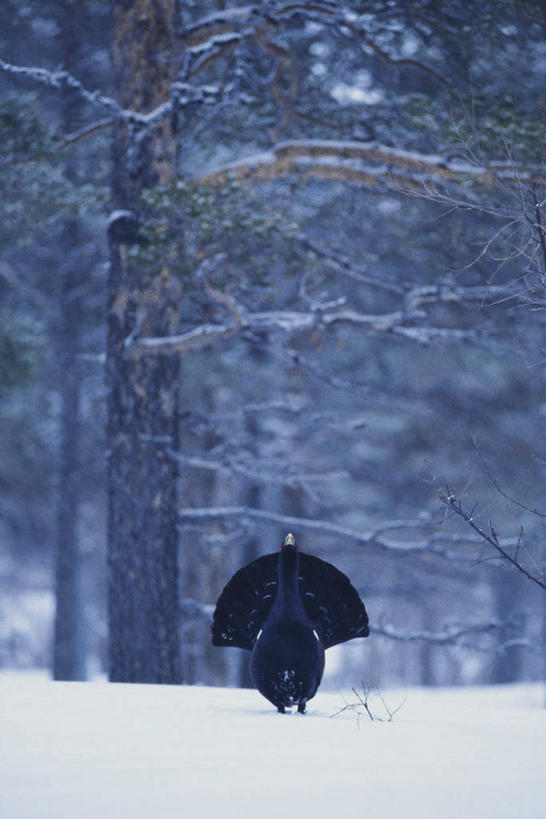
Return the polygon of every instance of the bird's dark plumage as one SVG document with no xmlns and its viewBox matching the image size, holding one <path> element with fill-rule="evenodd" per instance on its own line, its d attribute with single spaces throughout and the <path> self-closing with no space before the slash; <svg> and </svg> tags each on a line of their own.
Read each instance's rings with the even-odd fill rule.
<svg viewBox="0 0 546 819">
<path fill-rule="evenodd" d="M 322 678 L 325 649 L 356 637 L 366 637 L 369 633 L 367 614 L 364 605 L 347 577 L 331 564 L 313 556 L 298 552 L 293 536 L 288 534 L 280 552 L 260 557 L 238 571 L 226 585 L 217 602 L 212 625 L 212 641 L 214 645 L 238 647 L 252 652 L 251 671 L 254 682 L 259 691 L 281 711 L 288 706 L 297 705 L 300 712 L 304 712 L 306 702 L 314 696 Z"/>
</svg>

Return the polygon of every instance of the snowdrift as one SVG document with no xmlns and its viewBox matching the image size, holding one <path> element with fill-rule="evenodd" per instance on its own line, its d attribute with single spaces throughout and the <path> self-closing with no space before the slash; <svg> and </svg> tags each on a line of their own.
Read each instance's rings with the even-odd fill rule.
<svg viewBox="0 0 546 819">
<path fill-rule="evenodd" d="M 538 819 L 544 817 L 546 714 L 541 686 L 394 691 L 382 692 L 391 711 L 407 699 L 391 722 L 370 721 L 368 716 L 349 709 L 332 718 L 345 704 L 357 701 L 353 693 L 320 694 L 309 703 L 309 714 L 278 714 L 256 691 L 190 687 L 162 687 L 100 683 L 61 683 L 0 674 L 0 814 L 3 819 L 143 819 L 252 817 L 389 819 L 402 816 L 406 819 L 509 819 Z M 373 700 L 372 710 L 383 714 L 380 702 Z"/>
</svg>

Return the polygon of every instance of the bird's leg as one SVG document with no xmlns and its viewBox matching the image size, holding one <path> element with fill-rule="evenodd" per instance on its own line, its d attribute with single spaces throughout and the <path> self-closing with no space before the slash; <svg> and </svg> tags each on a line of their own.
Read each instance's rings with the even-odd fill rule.
<svg viewBox="0 0 546 819">
<path fill-rule="evenodd" d="M 277 708 L 278 712 L 283 714 L 285 713 L 285 709 L 284 705 L 277 705 Z"/>
<path fill-rule="evenodd" d="M 300 701 L 298 704 L 298 713 L 304 714 L 306 706 L 306 701 Z"/>
</svg>

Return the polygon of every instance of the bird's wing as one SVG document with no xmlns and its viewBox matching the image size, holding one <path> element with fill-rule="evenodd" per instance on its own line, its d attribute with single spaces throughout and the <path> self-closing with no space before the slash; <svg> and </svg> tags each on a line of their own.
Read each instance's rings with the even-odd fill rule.
<svg viewBox="0 0 546 819">
<path fill-rule="evenodd" d="M 302 598 L 308 615 L 317 625 L 324 647 L 328 648 L 356 637 L 365 637 L 369 635 L 368 618 L 365 607 L 356 590 L 349 581 L 348 577 L 331 564 L 317 557 L 300 553 L 299 566 L 299 581 Z"/>
<path fill-rule="evenodd" d="M 212 643 L 216 646 L 231 646 L 252 651 L 258 632 L 262 627 L 276 596 L 278 585 L 277 568 L 279 557 L 278 552 L 259 558 L 237 571 L 226 585 L 219 597 L 213 617 L 212 629 Z"/>
</svg>

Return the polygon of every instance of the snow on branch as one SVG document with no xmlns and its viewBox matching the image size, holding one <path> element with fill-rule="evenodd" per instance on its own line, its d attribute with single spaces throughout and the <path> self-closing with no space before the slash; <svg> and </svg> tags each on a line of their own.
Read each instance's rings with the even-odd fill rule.
<svg viewBox="0 0 546 819">
<path fill-rule="evenodd" d="M 239 521 L 266 521 L 297 530 L 310 530 L 352 541 L 362 546 L 376 547 L 388 552 L 392 552 L 407 556 L 411 555 L 432 554 L 446 559 L 458 561 L 466 559 L 460 553 L 449 551 L 440 545 L 446 537 L 433 535 L 420 541 L 406 542 L 393 540 L 384 536 L 387 531 L 414 529 L 423 527 L 427 523 L 420 519 L 395 521 L 385 523 L 368 532 L 362 532 L 328 521 L 284 515 L 269 511 L 245 506 L 231 506 L 229 507 L 183 508 L 178 510 L 178 519 L 181 525 L 214 520 L 225 520 L 236 517 Z M 469 539 L 459 537 L 457 543 L 469 543 Z"/>
<path fill-rule="evenodd" d="M 485 623 L 479 623 L 458 627 L 447 627 L 445 631 L 435 632 L 423 630 L 419 631 L 400 631 L 390 626 L 371 626 L 370 630 L 373 635 L 397 642 L 409 643 L 414 642 L 432 644 L 438 646 L 455 646 L 463 644 L 469 647 L 464 639 L 484 635 L 503 633 L 510 624 L 504 622 L 493 621 Z M 184 626 L 188 626 L 199 620 L 210 620 L 214 613 L 215 605 L 210 603 L 203 603 L 192 598 L 182 598 L 180 607 Z M 501 653 L 513 647 L 528 649 L 532 651 L 539 651 L 543 648 L 528 638 L 516 637 L 505 641 L 494 649 L 496 653 Z M 472 644 L 471 648 L 476 649 L 476 645 Z"/>
<path fill-rule="evenodd" d="M 263 311 L 248 313 L 241 304 L 236 306 L 233 311 L 236 317 L 235 322 L 228 324 L 203 324 L 183 334 L 163 337 L 139 337 L 135 333 L 126 345 L 126 352 L 133 357 L 148 355 L 183 354 L 204 348 L 214 343 L 248 331 L 276 331 L 290 334 L 325 329 L 336 324 L 356 326 L 365 331 L 388 332 L 405 337 L 409 340 L 426 345 L 434 341 L 463 341 L 474 340 L 478 337 L 474 331 L 426 326 L 406 326 L 416 317 L 410 313 L 399 311 L 383 314 L 364 314 L 350 310 L 331 312 L 315 310 L 309 312 L 295 311 Z"/>
<path fill-rule="evenodd" d="M 167 455 L 182 465 L 214 472 L 222 472 L 232 475 L 237 475 L 253 482 L 272 484 L 276 484 L 306 491 L 313 499 L 317 499 L 316 493 L 312 487 L 313 484 L 331 480 L 340 480 L 347 477 L 347 473 L 341 470 L 312 473 L 296 471 L 285 464 L 269 463 L 255 459 L 250 463 L 239 455 L 235 456 L 225 453 L 220 453 L 216 458 L 179 453 L 173 450 L 169 450 Z"/>
<path fill-rule="evenodd" d="M 210 49 L 216 39 L 233 37 L 244 25 L 247 35 L 262 33 L 267 28 L 289 27 L 294 17 L 300 18 L 319 26 L 325 25 L 336 30 L 343 39 L 350 38 L 366 50 L 388 64 L 416 68 L 431 75 L 449 89 L 453 90 L 453 83 L 435 68 L 415 58 L 393 55 L 389 53 L 370 37 L 368 24 L 359 21 L 353 10 L 325 0 L 321 2 L 296 2 L 242 6 L 241 8 L 220 10 L 197 21 L 186 28 L 184 36 L 190 48 Z"/>
<path fill-rule="evenodd" d="M 220 340 L 224 340 L 240 332 L 240 327 L 237 325 L 203 324 L 185 333 L 173 336 L 155 337 L 141 337 L 126 346 L 126 350 L 131 356 L 138 357 L 145 355 L 185 354 L 192 351 L 203 349 Z"/>
<path fill-rule="evenodd" d="M 7 62 L 0 58 L 0 70 L 12 75 L 22 76 L 53 88 L 67 87 L 75 91 L 92 106 L 106 108 L 115 118 L 134 123 L 150 128 L 154 126 L 170 114 L 173 108 L 173 101 L 169 99 L 147 113 L 124 109 L 112 98 L 107 96 L 96 90 L 91 91 L 84 86 L 82 82 L 64 69 L 50 70 L 42 68 L 17 65 Z M 195 88 L 185 85 L 186 97 L 182 98 L 177 97 L 176 102 L 177 107 L 198 101 L 202 102 L 205 96 L 203 89 Z M 89 127 L 90 132 L 100 127 L 104 127 L 110 123 L 102 121 Z M 179 90 L 178 86 L 174 83 L 173 90 Z M 80 138 L 80 134 L 76 134 L 72 139 Z"/>
<path fill-rule="evenodd" d="M 532 294 L 522 288 L 511 285 L 460 286 L 452 285 L 433 285 L 413 288 L 407 292 L 404 301 L 405 308 L 409 311 L 414 311 L 423 306 L 442 303 L 466 305 L 474 303 L 490 306 L 505 304 L 509 306 L 516 304 L 523 304 L 534 307 L 546 307 L 546 300 Z"/>
<path fill-rule="evenodd" d="M 476 642 L 468 643 L 465 638 L 473 638 L 482 635 L 494 635 L 503 634 L 507 628 L 515 628 L 515 624 L 508 622 L 491 621 L 486 623 L 479 623 L 457 627 L 447 627 L 445 631 L 435 632 L 425 630 L 415 631 L 399 631 L 389 626 L 371 626 L 370 631 L 374 635 L 398 642 L 419 642 L 441 646 L 455 646 L 462 645 L 473 650 L 492 651 L 497 654 L 501 654 L 512 648 L 521 648 L 538 653 L 542 653 L 545 647 L 533 640 L 526 637 L 517 637 L 509 638 L 489 649 L 484 647 L 480 649 Z"/>
<path fill-rule="evenodd" d="M 211 619 L 215 608 L 214 604 L 201 603 L 201 602 L 192 598 L 183 598 L 180 602 L 180 609 L 184 625 L 185 625 L 189 622 L 202 619 Z"/>
<path fill-rule="evenodd" d="M 233 32 L 241 25 L 247 25 L 252 17 L 259 19 L 263 11 L 260 5 L 248 5 L 237 8 L 230 8 L 219 10 L 186 26 L 183 35 L 189 46 L 195 48 L 210 40 Z"/>
<path fill-rule="evenodd" d="M 478 650 L 478 645 L 475 641 L 471 644 L 466 642 L 466 638 L 472 638 L 482 635 L 494 635 L 503 634 L 507 628 L 515 628 L 514 624 L 507 622 L 492 621 L 484 623 L 479 623 L 457 627 L 447 627 L 445 631 L 435 632 L 425 630 L 415 631 L 399 631 L 389 626 L 371 626 L 370 631 L 374 635 L 398 642 L 415 642 L 431 644 L 439 646 L 455 646 L 462 645 L 473 650 Z M 501 654 L 511 648 L 519 647 L 534 652 L 542 652 L 545 648 L 531 639 L 524 637 L 515 637 L 506 640 L 493 648 L 494 653 Z M 482 648 L 481 651 L 490 651 L 491 649 Z"/>
<path fill-rule="evenodd" d="M 519 168 L 511 164 L 498 163 L 489 167 L 482 164 L 456 159 L 450 159 L 438 154 L 426 154 L 394 148 L 374 141 L 369 142 L 326 140 L 293 140 L 279 143 L 266 152 L 248 157 L 205 173 L 196 179 L 199 183 L 222 186 L 231 178 L 246 180 L 266 180 L 289 175 L 298 175 L 304 178 L 316 177 L 346 182 L 366 187 L 378 187 L 407 192 L 420 192 L 437 183 L 443 184 L 469 182 L 491 185 L 508 180 L 529 181 L 541 179 L 545 172 L 540 168 Z"/>
<path fill-rule="evenodd" d="M 424 642 L 433 643 L 437 645 L 457 645 L 461 639 L 470 636 L 474 636 L 478 634 L 484 634 L 495 633 L 505 628 L 506 624 L 493 621 L 488 623 L 478 624 L 456 628 L 449 628 L 443 632 L 418 631 L 410 632 L 400 632 L 389 626 L 378 626 L 370 628 L 373 634 L 387 638 L 391 640 L 402 642 Z"/>
<path fill-rule="evenodd" d="M 76 91 L 86 100 L 93 105 L 106 108 L 117 116 L 125 114 L 137 119 L 139 115 L 132 112 L 123 112 L 115 100 L 96 91 L 91 91 L 84 87 L 80 81 L 67 71 L 63 69 L 58 69 L 53 71 L 42 68 L 17 65 L 9 63 L 0 58 L 0 70 L 10 74 L 25 77 L 54 88 L 66 87 Z"/>
</svg>

